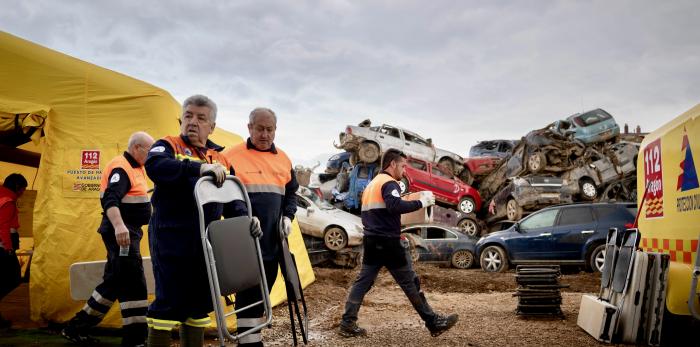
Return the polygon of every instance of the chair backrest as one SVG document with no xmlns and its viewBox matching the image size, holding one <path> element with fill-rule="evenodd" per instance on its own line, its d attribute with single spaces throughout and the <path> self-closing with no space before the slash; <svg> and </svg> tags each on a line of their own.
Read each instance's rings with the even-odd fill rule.
<svg viewBox="0 0 700 347">
<path fill-rule="evenodd" d="M 613 276 L 612 290 L 617 293 L 621 293 L 625 292 L 630 279 L 634 263 L 635 251 L 639 243 L 639 233 L 637 229 L 626 229 L 624 237 L 617 258 Z"/>
<path fill-rule="evenodd" d="M 208 203 L 225 203 L 237 200 L 245 201 L 247 203 L 249 212 L 251 210 L 249 201 L 246 190 L 244 186 L 236 176 L 228 176 L 221 187 L 217 187 L 211 177 L 203 177 L 196 183 L 194 193 L 198 205 L 202 206 Z"/>
<path fill-rule="evenodd" d="M 251 218 L 245 216 L 226 219 L 211 222 L 208 227 L 208 235 L 214 257 L 219 283 L 219 287 L 222 295 L 229 295 L 259 285 L 261 280 L 257 254 L 254 240 L 250 233 Z"/>
<path fill-rule="evenodd" d="M 607 235 L 605 251 L 605 256 L 603 270 L 601 276 L 601 288 L 609 288 L 611 280 L 617 253 L 616 251 L 618 246 L 618 237 L 619 233 L 617 228 L 610 228 Z"/>
</svg>

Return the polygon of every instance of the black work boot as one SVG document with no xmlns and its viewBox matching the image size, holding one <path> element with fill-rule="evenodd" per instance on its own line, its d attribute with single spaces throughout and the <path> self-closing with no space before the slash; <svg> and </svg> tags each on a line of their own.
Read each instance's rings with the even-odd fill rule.
<svg viewBox="0 0 700 347">
<path fill-rule="evenodd" d="M 361 336 L 363 337 L 368 335 L 366 329 L 359 327 L 356 322 L 341 321 L 340 325 L 339 330 L 340 335 L 344 337 L 357 337 Z"/>
<path fill-rule="evenodd" d="M 203 346 L 204 336 L 204 327 L 195 327 L 185 324 L 180 324 L 180 345 L 183 347 L 199 347 Z"/>
<path fill-rule="evenodd" d="M 440 314 L 436 314 L 432 322 L 426 324 L 426 326 L 430 332 L 432 337 L 436 337 L 448 330 L 455 325 L 458 320 L 458 314 L 452 314 L 447 316 Z"/>
<path fill-rule="evenodd" d="M 99 343 L 99 340 L 89 335 L 81 329 L 73 325 L 69 324 L 61 330 L 61 336 L 70 341 L 76 344 L 86 346 L 90 346 Z"/>
</svg>

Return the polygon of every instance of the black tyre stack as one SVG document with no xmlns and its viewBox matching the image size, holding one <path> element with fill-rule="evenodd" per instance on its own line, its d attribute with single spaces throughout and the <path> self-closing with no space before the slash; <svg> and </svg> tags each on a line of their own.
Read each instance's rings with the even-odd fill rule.
<svg viewBox="0 0 700 347">
<path fill-rule="evenodd" d="M 512 295 L 518 297 L 518 304 L 516 310 L 516 314 L 520 316 L 541 316 L 564 317 L 561 307 L 562 299 L 560 289 L 569 287 L 560 283 L 561 272 L 559 266 L 529 265 L 521 265 L 516 268 L 516 276 L 517 292 Z"/>
</svg>

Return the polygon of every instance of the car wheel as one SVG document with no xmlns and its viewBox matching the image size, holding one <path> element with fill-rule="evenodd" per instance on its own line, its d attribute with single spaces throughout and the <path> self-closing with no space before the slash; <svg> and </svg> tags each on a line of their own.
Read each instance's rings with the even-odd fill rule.
<svg viewBox="0 0 700 347">
<path fill-rule="evenodd" d="M 469 197 L 464 197 L 462 198 L 461 198 L 458 204 L 458 208 L 460 212 L 467 214 L 474 212 L 475 208 L 475 204 L 473 199 Z"/>
<path fill-rule="evenodd" d="M 533 173 L 537 173 L 543 170 L 546 165 L 546 156 L 541 152 L 535 152 L 528 157 L 528 161 L 527 162 L 529 171 Z"/>
<path fill-rule="evenodd" d="M 348 242 L 348 238 L 346 232 L 342 229 L 338 227 L 334 227 L 327 229 L 324 235 L 324 243 L 327 248 L 334 251 L 338 251 L 346 247 Z"/>
<path fill-rule="evenodd" d="M 605 259 L 605 250 L 606 244 L 601 244 L 603 245 L 599 245 L 590 253 L 588 261 L 588 266 L 591 271 L 602 272 L 604 267 Z"/>
<path fill-rule="evenodd" d="M 477 237 L 481 234 L 480 233 L 479 227 L 476 222 L 471 219 L 467 218 L 465 218 L 458 223 L 457 226 L 464 234 L 473 237 Z"/>
<path fill-rule="evenodd" d="M 458 250 L 452 254 L 451 259 L 451 263 L 453 267 L 462 269 L 466 269 L 471 268 L 474 262 L 474 255 L 470 251 L 464 250 Z"/>
<path fill-rule="evenodd" d="M 597 197 L 597 188 L 594 182 L 589 178 L 584 178 L 579 181 L 580 195 L 582 199 L 588 201 L 594 201 Z"/>
<path fill-rule="evenodd" d="M 508 267 L 508 261 L 505 252 L 501 247 L 497 246 L 488 246 L 481 252 L 480 263 L 482 269 L 487 272 L 503 272 L 507 271 Z"/>
<path fill-rule="evenodd" d="M 368 163 L 373 163 L 379 159 L 380 153 L 379 148 L 376 144 L 368 142 L 363 142 L 359 147 L 358 155 L 361 162 Z"/>
<path fill-rule="evenodd" d="M 468 185 L 472 185 L 474 181 L 474 177 L 469 169 L 465 167 L 460 173 L 458 178 L 463 182 Z"/>
<path fill-rule="evenodd" d="M 519 205 L 516 200 L 511 198 L 507 201 L 506 210 L 506 217 L 511 221 L 519 221 L 522 216 L 522 209 Z"/>
<path fill-rule="evenodd" d="M 400 189 L 400 193 L 403 194 L 407 193 L 409 190 L 409 184 L 408 179 L 404 177 L 399 182 Z"/>
<path fill-rule="evenodd" d="M 453 175 L 454 175 L 455 169 L 455 164 L 453 160 L 448 158 L 442 158 L 438 163 L 438 165 L 442 167 L 448 172 Z"/>
</svg>

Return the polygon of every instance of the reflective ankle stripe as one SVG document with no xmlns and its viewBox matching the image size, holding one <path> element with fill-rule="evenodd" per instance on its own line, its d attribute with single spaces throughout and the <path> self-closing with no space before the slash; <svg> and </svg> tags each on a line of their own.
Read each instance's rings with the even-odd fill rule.
<svg viewBox="0 0 700 347">
<path fill-rule="evenodd" d="M 104 312 L 104 313 L 92 307 L 88 304 L 87 304 L 82 308 L 82 312 L 83 311 L 89 315 L 95 317 L 102 318 L 104 317 L 106 312 Z"/>
<path fill-rule="evenodd" d="M 126 317 L 122 319 L 123 325 L 124 326 L 130 325 L 131 324 L 140 323 L 144 324 L 148 322 L 146 316 L 134 316 L 132 317 Z"/>
<path fill-rule="evenodd" d="M 211 319 L 208 317 L 204 318 L 198 319 L 189 318 L 183 323 L 187 325 L 194 327 L 209 327 L 211 324 Z"/>
<path fill-rule="evenodd" d="M 120 305 L 121 310 L 131 309 L 136 308 L 144 308 L 148 307 L 148 301 L 146 300 L 140 300 L 138 301 L 131 301 L 121 302 Z"/>
<path fill-rule="evenodd" d="M 115 302 L 112 300 L 110 300 L 103 297 L 99 292 L 95 291 L 94 290 L 91 297 L 98 303 L 105 306 L 111 307 L 111 305 Z"/>
<path fill-rule="evenodd" d="M 149 328 L 152 328 L 158 330 L 171 330 L 180 325 L 180 321 L 164 320 L 151 318 L 147 318 L 147 323 Z"/>
</svg>

